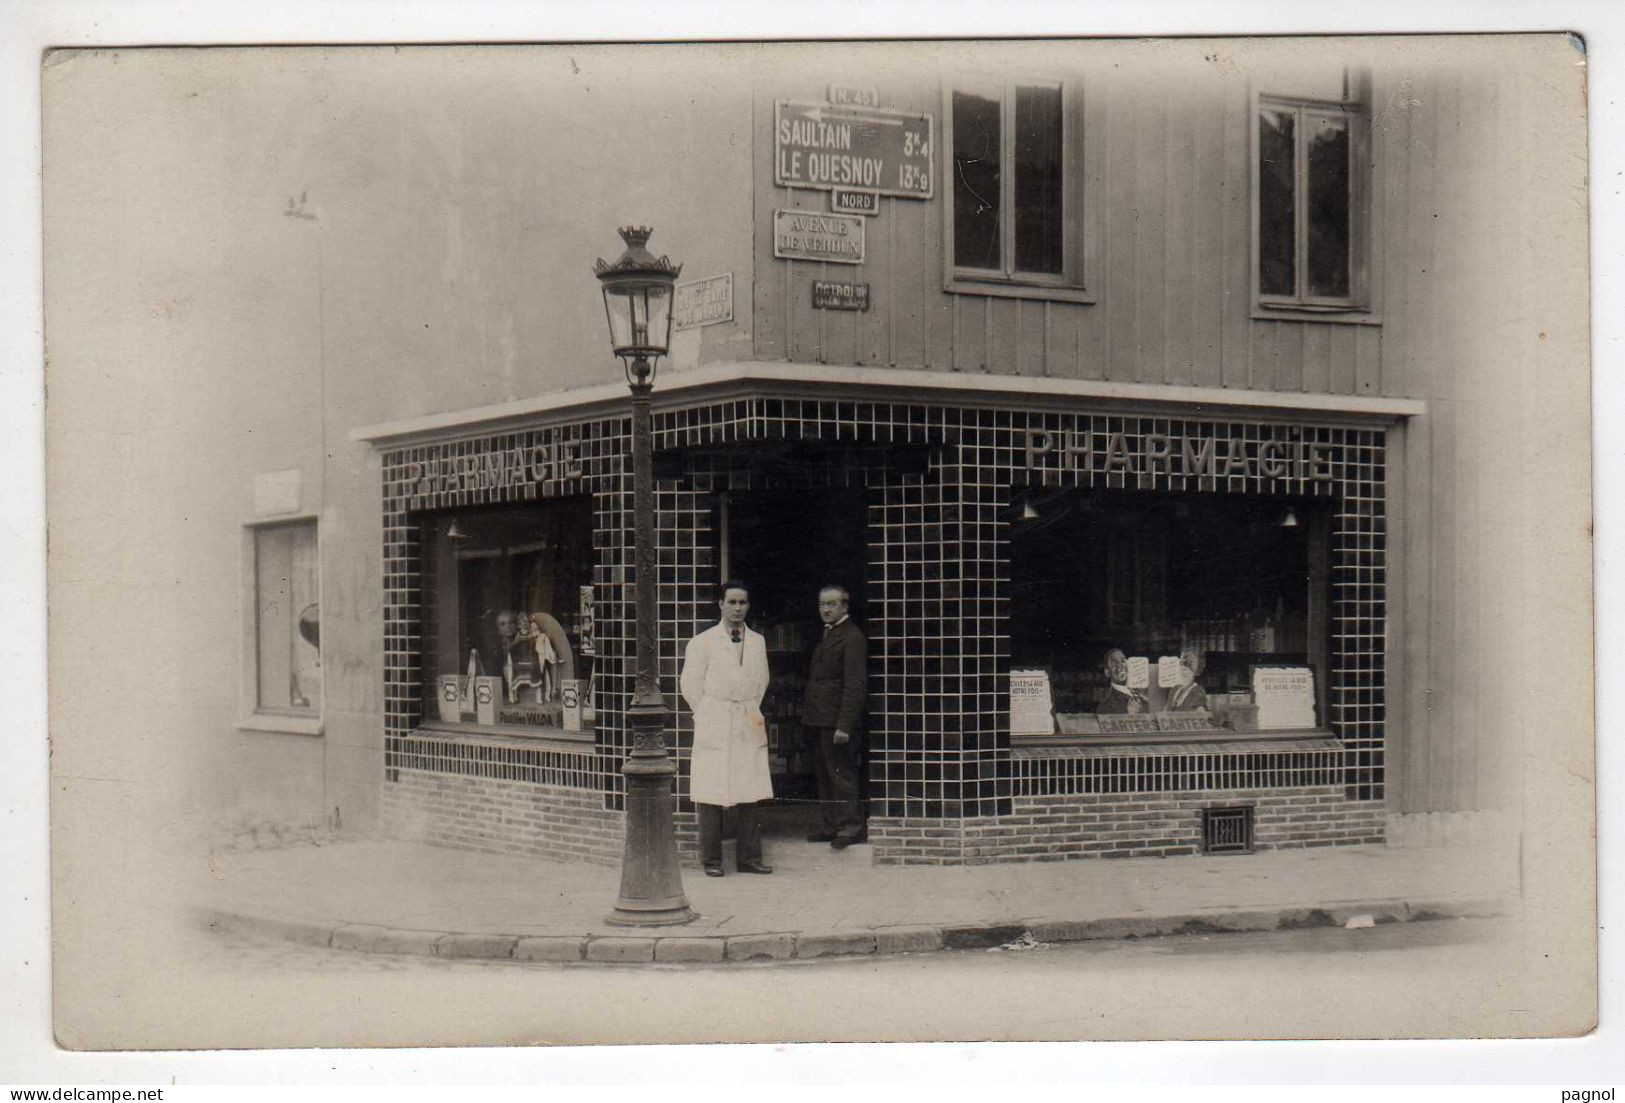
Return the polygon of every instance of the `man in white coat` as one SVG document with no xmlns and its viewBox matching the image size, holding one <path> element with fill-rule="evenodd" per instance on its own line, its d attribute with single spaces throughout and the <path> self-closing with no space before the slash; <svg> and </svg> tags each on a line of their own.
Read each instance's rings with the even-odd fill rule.
<svg viewBox="0 0 1625 1103">
<path fill-rule="evenodd" d="M 745 873 L 770 874 L 773 870 L 763 862 L 758 802 L 772 798 L 766 726 L 760 706 L 770 679 L 764 638 L 744 625 L 749 605 L 748 587 L 731 580 L 721 587 L 721 622 L 693 637 L 687 644 L 680 679 L 681 692 L 694 717 L 694 734 L 690 774 L 690 796 L 698 808 L 702 862 L 707 876 L 722 876 L 721 820 L 723 807 L 737 807 L 737 869 Z"/>
</svg>

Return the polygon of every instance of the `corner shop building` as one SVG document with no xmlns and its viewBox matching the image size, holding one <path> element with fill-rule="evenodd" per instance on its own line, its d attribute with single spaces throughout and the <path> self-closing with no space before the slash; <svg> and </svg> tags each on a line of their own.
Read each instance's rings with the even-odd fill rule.
<svg viewBox="0 0 1625 1103">
<path fill-rule="evenodd" d="M 1257 847 L 1395 838 L 1441 816 L 1467 821 L 1517 805 L 1519 755 L 1548 753 L 1542 734 L 1587 723 L 1586 692 L 1533 695 L 1534 672 L 1587 670 L 1589 641 L 1551 622 L 1575 576 L 1547 563 L 1586 512 L 1587 474 L 1564 435 L 1585 419 L 1583 276 L 1552 261 L 1569 195 L 1531 180 L 1582 162 L 1583 126 L 1554 126 L 1548 84 L 1416 43 L 1370 57 L 1370 82 L 1349 82 L 1351 44 L 1293 43 L 1316 85 L 1277 81 L 1266 43 L 1230 43 L 1234 70 L 1132 42 L 717 47 L 720 80 L 700 80 L 686 48 L 496 49 L 453 58 L 412 51 L 297 51 L 250 77 L 228 52 L 122 55 L 99 92 L 58 105 L 53 172 L 76 182 L 48 213 L 53 312 L 51 478 L 75 493 L 52 520 L 51 556 L 164 585 L 106 587 L 55 572 L 53 677 L 101 692 L 56 702 L 57 731 L 107 732 L 106 699 L 122 701 L 118 754 L 142 757 L 169 806 L 597 861 L 615 860 L 629 637 L 625 407 L 589 266 L 623 223 L 646 220 L 689 279 L 731 283 L 732 311 L 676 335 L 658 382 L 663 688 L 673 707 L 681 643 L 715 616 L 712 588 L 726 570 L 752 580 L 754 622 L 773 646 L 774 783 L 790 809 L 808 797 L 793 720 L 816 587 L 843 582 L 868 633 L 874 859 L 976 861 L 1197 849 L 1203 812 L 1251 808 Z M 1293 96 L 1365 139 L 1354 246 L 1367 277 L 1342 305 L 1280 303 L 1261 293 L 1258 142 Z M 844 80 L 876 85 L 877 110 L 931 123 L 931 192 L 874 197 L 861 264 L 778 255 L 780 212 L 832 216 L 833 190 L 783 182 L 776 165 L 779 104 L 823 104 Z M 957 263 L 957 242 L 991 240 L 955 220 L 962 146 L 1001 94 L 965 68 L 1034 74 L 1032 105 L 1063 140 L 1054 273 L 1034 280 Z M 1196 648 L 1211 710 L 1247 691 L 1253 665 L 1313 671 L 1313 722 L 1269 731 L 1107 731 L 1093 719 L 1111 649 L 1152 662 Z M 439 710 L 440 678 L 507 676 L 490 638 L 505 611 L 554 653 L 549 675 L 589 687 L 575 732 L 553 703 L 505 702 L 489 719 Z M 272 663 L 255 579 L 294 532 L 307 541 L 287 604 L 320 607 L 320 679 Z M 1010 708 L 1013 684 L 1043 673 L 1059 730 L 1039 736 Z M 104 748 L 60 740 L 64 777 L 107 776 Z M 160 135 L 118 127 L 107 100 L 176 123 Z M 144 646 L 73 625 L 137 624 Z M 201 94 L 184 117 L 169 110 L 180 77 Z M 98 416 L 112 383 L 124 401 L 116 425 Z"/>
<path fill-rule="evenodd" d="M 691 723 L 674 688 L 684 641 L 716 620 L 715 584 L 727 575 L 752 581 L 754 622 L 776 654 L 767 705 L 778 798 L 811 799 L 794 716 L 817 588 L 830 579 L 848 586 L 870 639 L 869 788 L 875 862 L 975 862 L 1202 853 L 1205 813 L 1240 814 L 1257 848 L 1383 841 L 1386 435 L 1410 404 L 1372 402 L 1361 416 L 1247 408 L 1225 395 L 1229 408 L 1108 396 L 1109 389 L 934 381 L 929 374 L 723 365 L 668 377 L 656 389 L 661 686 L 678 711 L 672 741 L 685 761 Z M 385 523 L 387 733 L 384 823 L 394 833 L 430 841 L 613 862 L 619 858 L 618 801 L 633 647 L 628 425 L 602 390 L 581 400 L 560 394 L 534 414 L 362 431 L 382 451 Z M 1225 616 L 1247 637 L 1208 655 L 1203 680 L 1217 694 L 1221 667 L 1244 684 L 1251 664 L 1307 662 L 1322 681 L 1319 724 L 1298 729 L 1012 735 L 1011 665 L 1041 658 L 1063 719 L 1091 714 L 1101 697 L 1099 629 L 1089 636 L 1090 596 L 1113 603 L 1104 621 L 1124 649 L 1178 649 Z M 590 582 L 525 583 L 572 603 L 586 586 L 591 642 L 581 647 L 581 612 L 555 609 L 577 666 L 593 663 L 586 726 L 509 711 L 486 724 L 435 710 L 439 679 L 459 673 L 477 628 L 437 650 L 434 639 L 471 599 L 488 618 L 494 605 L 469 565 L 494 563 L 505 577 L 548 569 L 515 551 L 513 518 L 531 537 L 585 524 L 591 531 L 557 536 L 568 547 L 591 546 Z M 1170 524 L 1193 525 L 1226 548 L 1291 536 L 1283 571 L 1242 579 L 1250 605 L 1211 601 L 1230 558 L 1171 547 Z M 1027 536 L 1046 515 L 1099 529 L 1098 510 L 1139 520 L 1090 545 L 1070 530 Z M 1163 576 L 1200 573 L 1203 604 Z M 1266 644 L 1246 622 L 1277 618 Z"/>
</svg>

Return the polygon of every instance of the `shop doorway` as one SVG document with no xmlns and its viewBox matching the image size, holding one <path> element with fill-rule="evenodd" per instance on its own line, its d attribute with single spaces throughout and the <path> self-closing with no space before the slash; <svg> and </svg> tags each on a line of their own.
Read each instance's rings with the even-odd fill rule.
<svg viewBox="0 0 1625 1103">
<path fill-rule="evenodd" d="M 763 825 L 772 834 L 798 837 L 815 830 L 817 792 L 812 762 L 799 718 L 809 657 L 823 632 L 816 605 L 818 589 L 825 584 L 843 585 L 851 595 L 850 616 L 868 631 L 863 587 L 867 561 L 867 495 L 861 487 L 792 488 L 723 493 L 719 521 L 723 575 L 742 579 L 751 587 L 750 625 L 766 638 L 772 679 L 762 706 L 768 730 L 775 799 Z"/>
</svg>

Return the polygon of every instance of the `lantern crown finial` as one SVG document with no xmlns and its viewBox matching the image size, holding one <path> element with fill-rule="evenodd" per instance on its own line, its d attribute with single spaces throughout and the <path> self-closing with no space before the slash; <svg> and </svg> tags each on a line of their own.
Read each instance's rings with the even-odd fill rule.
<svg viewBox="0 0 1625 1103">
<path fill-rule="evenodd" d="M 602 276 L 628 272 L 646 272 L 658 275 L 668 275 L 674 279 L 681 273 L 681 265 L 675 264 L 666 256 L 655 257 L 645 247 L 654 230 L 647 226 L 629 226 L 620 228 L 618 232 L 627 246 L 622 255 L 613 262 L 607 262 L 600 258 L 595 265 L 595 274 Z"/>
</svg>

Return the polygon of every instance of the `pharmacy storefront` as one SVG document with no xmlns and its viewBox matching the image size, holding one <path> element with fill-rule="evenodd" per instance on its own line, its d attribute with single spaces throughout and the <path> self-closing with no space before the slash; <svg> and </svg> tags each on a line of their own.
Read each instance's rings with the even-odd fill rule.
<svg viewBox="0 0 1625 1103">
<path fill-rule="evenodd" d="M 853 372 L 825 381 L 770 365 L 755 370 L 712 368 L 662 378 L 655 411 L 661 681 L 674 718 L 682 847 L 692 861 L 693 815 L 685 796 L 690 720 L 675 690 L 683 642 L 716 619 L 715 585 L 730 575 L 751 583 L 753 626 L 767 638 L 773 677 L 766 701 L 775 791 L 787 837 L 815 794 L 797 717 L 820 585 L 844 584 L 869 639 L 868 780 L 871 856 L 876 863 L 967 863 L 1209 853 L 1383 841 L 1388 417 L 1152 402 L 996 381 L 936 385 L 929 372 Z M 393 834 L 445 844 L 611 863 L 620 859 L 621 779 L 633 661 L 629 429 L 623 405 L 607 392 L 559 396 L 527 412 L 503 411 L 365 431 L 382 456 L 386 606 L 384 823 Z"/>
</svg>

